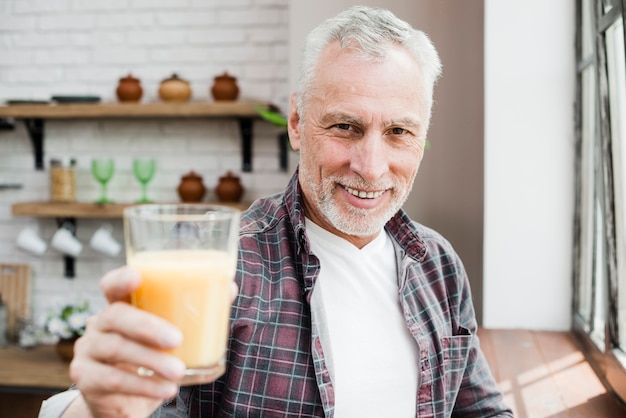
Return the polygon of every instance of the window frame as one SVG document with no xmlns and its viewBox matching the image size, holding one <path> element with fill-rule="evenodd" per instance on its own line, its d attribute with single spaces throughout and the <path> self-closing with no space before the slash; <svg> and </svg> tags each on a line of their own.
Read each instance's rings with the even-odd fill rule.
<svg viewBox="0 0 626 418">
<path fill-rule="evenodd" d="M 622 21 L 622 37 L 626 39 L 626 0 L 578 0 L 576 15 L 576 66 L 577 70 L 575 131 L 576 135 L 576 197 L 574 231 L 573 314 L 573 330 L 581 342 L 586 355 L 599 378 L 622 400 L 626 402 L 626 354 L 620 346 L 620 332 L 626 332 L 626 323 L 619 325 L 619 282 L 618 249 L 626 248 L 617 245 L 617 220 L 616 205 L 626 205 L 626 201 L 616 202 L 616 182 L 614 176 L 616 171 L 626 175 L 626 161 L 621 161 L 621 170 L 615 170 L 614 151 L 612 134 L 607 43 L 606 33 L 615 22 Z M 591 138 L 585 138 L 584 113 L 588 104 L 584 102 L 584 74 L 591 66 L 595 70 L 594 121 Z M 583 16 L 583 7 L 587 7 L 590 14 L 592 38 L 590 56 L 584 56 L 585 38 Z M 585 177 L 585 159 L 593 161 L 594 167 L 592 180 Z M 592 156 L 585 155 L 586 140 L 592 141 Z M 589 213 L 589 202 L 585 202 L 586 194 L 591 188 L 593 202 Z M 589 315 L 584 315 L 584 297 L 590 300 Z M 590 285 L 591 297 L 581 294 L 581 287 Z M 597 318 L 604 318 L 603 329 L 594 329 Z M 585 266 L 591 262 L 590 277 L 585 277 Z M 626 147 L 626 138 L 620 138 L 620 146 Z M 626 239 L 626 230 L 619 233 L 620 238 Z M 626 282 L 621 290 L 626 291 Z M 626 74 L 617 75 L 626 78 Z"/>
</svg>

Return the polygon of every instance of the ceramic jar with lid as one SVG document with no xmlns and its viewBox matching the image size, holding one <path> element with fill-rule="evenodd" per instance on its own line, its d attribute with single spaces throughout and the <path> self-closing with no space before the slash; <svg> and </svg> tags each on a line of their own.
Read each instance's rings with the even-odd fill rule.
<svg viewBox="0 0 626 418">
<path fill-rule="evenodd" d="M 187 174 L 181 177 L 181 181 L 177 189 L 178 194 L 182 202 L 201 202 L 206 192 L 206 188 L 203 183 L 202 177 L 193 171 L 191 171 Z"/>
<path fill-rule="evenodd" d="M 219 181 L 215 189 L 215 194 L 217 195 L 219 202 L 239 202 L 241 199 L 244 192 L 244 188 L 241 183 L 239 177 L 235 176 L 230 170 L 225 175 L 219 178 Z"/>
<path fill-rule="evenodd" d="M 187 102 L 191 98 L 192 92 L 189 82 L 181 78 L 177 74 L 173 74 L 171 77 L 161 81 L 158 93 L 161 100 L 168 102 Z"/>
<path fill-rule="evenodd" d="M 141 99 L 143 92 L 140 82 L 140 80 L 134 77 L 130 73 L 125 77 L 120 79 L 116 90 L 116 94 L 120 102 L 137 102 Z"/>
<path fill-rule="evenodd" d="M 212 97 L 217 101 L 233 101 L 237 99 L 239 94 L 239 88 L 237 84 L 237 79 L 226 72 L 214 78 L 214 84 L 212 85 L 211 92 Z"/>
</svg>

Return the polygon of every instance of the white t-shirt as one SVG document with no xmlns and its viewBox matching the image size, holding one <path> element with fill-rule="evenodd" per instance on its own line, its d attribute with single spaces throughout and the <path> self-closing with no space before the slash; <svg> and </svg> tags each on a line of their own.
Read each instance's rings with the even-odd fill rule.
<svg viewBox="0 0 626 418">
<path fill-rule="evenodd" d="M 312 314 L 320 329 L 320 337 L 332 382 L 335 396 L 335 414 L 336 418 L 355 417 L 415 417 L 415 413 L 418 379 L 418 355 L 417 344 L 407 329 L 398 296 L 398 277 L 395 252 L 391 240 L 384 231 L 374 240 L 363 248 L 359 249 L 347 241 L 321 228 L 307 219 L 306 228 L 311 245 L 311 251 L 320 259 L 321 269 L 312 293 Z"/>
</svg>

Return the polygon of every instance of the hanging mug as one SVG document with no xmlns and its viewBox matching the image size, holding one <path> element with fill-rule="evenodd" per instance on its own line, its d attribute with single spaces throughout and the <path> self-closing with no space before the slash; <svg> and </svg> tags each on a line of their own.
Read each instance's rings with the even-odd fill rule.
<svg viewBox="0 0 626 418">
<path fill-rule="evenodd" d="M 82 251 L 83 247 L 82 243 L 74 236 L 74 229 L 72 225 L 65 222 L 54 234 L 51 240 L 52 247 L 66 255 L 74 257 L 78 256 Z"/>
</svg>

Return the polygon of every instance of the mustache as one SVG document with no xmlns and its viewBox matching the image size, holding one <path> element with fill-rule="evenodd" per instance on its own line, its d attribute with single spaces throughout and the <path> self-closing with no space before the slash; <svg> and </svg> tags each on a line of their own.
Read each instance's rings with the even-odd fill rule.
<svg viewBox="0 0 626 418">
<path fill-rule="evenodd" d="M 360 177 L 351 178 L 342 177 L 336 176 L 326 178 L 328 182 L 353 189 L 360 190 L 375 191 L 396 189 L 397 184 L 391 180 L 383 180 L 372 182 L 367 181 Z"/>
</svg>

